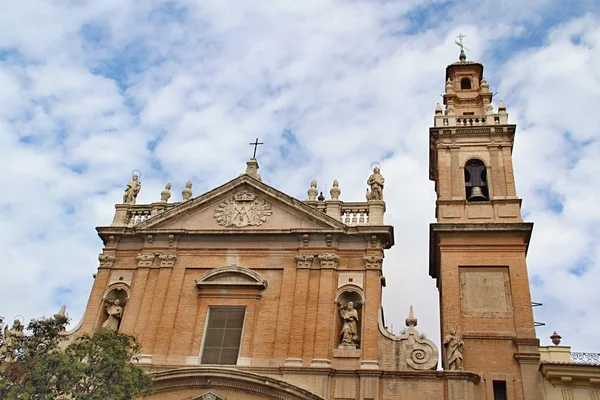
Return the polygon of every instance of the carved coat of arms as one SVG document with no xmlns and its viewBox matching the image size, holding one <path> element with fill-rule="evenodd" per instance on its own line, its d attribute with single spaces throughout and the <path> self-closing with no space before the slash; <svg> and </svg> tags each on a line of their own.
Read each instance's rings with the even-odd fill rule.
<svg viewBox="0 0 600 400">
<path fill-rule="evenodd" d="M 248 191 L 240 191 L 231 198 L 219 204 L 218 208 L 215 209 L 214 216 L 217 220 L 217 224 L 227 227 L 236 227 L 259 226 L 266 222 L 268 216 L 272 215 L 271 205 L 262 199 L 257 199 L 255 194 Z"/>
</svg>

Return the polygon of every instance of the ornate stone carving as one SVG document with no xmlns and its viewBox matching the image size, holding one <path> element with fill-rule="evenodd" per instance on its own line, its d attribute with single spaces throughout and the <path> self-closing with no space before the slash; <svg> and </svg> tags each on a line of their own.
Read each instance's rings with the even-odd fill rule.
<svg viewBox="0 0 600 400">
<path fill-rule="evenodd" d="M 99 254 L 98 258 L 100 262 L 100 267 L 103 268 L 111 268 L 116 260 L 116 255 L 114 254 Z"/>
<path fill-rule="evenodd" d="M 193 182 L 189 181 L 186 183 L 186 187 L 182 190 L 182 201 L 184 202 L 190 200 L 190 199 L 192 195 L 192 183 Z"/>
<path fill-rule="evenodd" d="M 336 268 L 338 264 L 339 260 L 339 256 L 337 254 L 333 253 L 323 253 L 318 255 L 319 261 L 320 259 L 321 268 Z"/>
<path fill-rule="evenodd" d="M 327 247 L 331 247 L 333 242 L 333 238 L 331 234 L 327 234 L 326 237 L 326 245 Z"/>
<path fill-rule="evenodd" d="M 461 336 L 452 328 L 446 336 L 445 336 L 443 344 L 446 348 L 446 369 L 451 370 L 463 370 L 463 360 L 464 342 Z"/>
<path fill-rule="evenodd" d="M 408 318 L 405 321 L 407 328 L 402 331 L 398 336 L 392 334 L 385 329 L 381 330 L 382 326 L 380 320 L 380 330 L 387 338 L 400 343 L 398 344 L 404 349 L 400 350 L 400 354 L 405 354 L 406 367 L 400 369 L 408 368 L 414 370 L 431 370 L 437 368 L 438 356 L 438 351 L 436 345 L 430 340 L 426 338 L 424 334 L 419 333 L 416 328 L 417 320 L 414 316 L 413 309 L 411 305 Z"/>
<path fill-rule="evenodd" d="M 373 170 L 373 174 L 371 174 L 367 181 L 367 185 L 369 185 L 371 189 L 370 193 L 367 193 L 367 200 L 383 200 L 383 191 L 385 179 L 383 177 L 380 172 L 380 168 L 376 167 Z"/>
<path fill-rule="evenodd" d="M 366 269 L 381 269 L 382 265 L 383 257 L 379 255 L 366 255 L 363 257 L 363 261 Z"/>
<path fill-rule="evenodd" d="M 141 189 L 141 184 L 139 181 L 139 175 L 134 174 L 131 181 L 127 184 L 123 198 L 123 203 L 126 204 L 135 205 L 137 196 Z"/>
<path fill-rule="evenodd" d="M 171 183 L 167 183 L 164 190 L 161 193 L 161 202 L 167 202 L 171 196 L 171 191 L 170 193 L 171 187 Z"/>
<path fill-rule="evenodd" d="M 175 253 L 166 253 L 162 254 L 159 254 L 158 256 L 160 260 L 160 266 L 163 267 L 173 267 L 177 259 L 177 254 Z"/>
<path fill-rule="evenodd" d="M 156 255 L 155 253 L 141 253 L 137 255 L 138 262 L 138 266 L 143 267 L 149 267 L 152 265 Z"/>
<path fill-rule="evenodd" d="M 234 194 L 233 197 L 221 203 L 215 211 L 214 216 L 217 220 L 217 224 L 227 227 L 235 227 L 258 226 L 262 225 L 272 213 L 271 205 L 262 199 L 256 198 L 256 195 L 246 190 Z"/>
<path fill-rule="evenodd" d="M 226 400 L 225 398 L 218 395 L 214 393 L 209 391 L 209 392 L 204 393 L 198 397 L 193 399 L 194 400 Z"/>
<path fill-rule="evenodd" d="M 301 254 L 297 254 L 295 257 L 297 265 L 297 268 L 309 268 L 313 265 L 314 255 L 312 254 L 303 253 Z"/>
</svg>

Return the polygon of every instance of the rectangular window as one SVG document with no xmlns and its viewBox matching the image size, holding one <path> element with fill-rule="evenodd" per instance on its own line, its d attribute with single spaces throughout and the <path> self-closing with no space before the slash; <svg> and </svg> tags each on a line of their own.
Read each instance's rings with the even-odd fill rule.
<svg viewBox="0 0 600 400">
<path fill-rule="evenodd" d="M 506 382 L 504 381 L 498 381 L 494 380 L 493 382 L 494 400 L 507 400 L 507 393 Z"/>
<path fill-rule="evenodd" d="M 245 307 L 209 307 L 208 325 L 205 333 L 203 352 L 201 359 L 201 364 L 236 365 L 240 346 L 243 325 L 245 313 Z"/>
</svg>

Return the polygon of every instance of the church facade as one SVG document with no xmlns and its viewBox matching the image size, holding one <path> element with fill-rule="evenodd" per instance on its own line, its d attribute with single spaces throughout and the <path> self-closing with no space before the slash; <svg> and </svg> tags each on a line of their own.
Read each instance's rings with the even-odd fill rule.
<svg viewBox="0 0 600 400">
<path fill-rule="evenodd" d="M 418 332 L 412 309 L 407 305 L 406 328 L 397 336 L 386 330 L 381 300 L 385 251 L 394 245 L 394 227 L 384 224 L 385 207 L 383 173 L 376 167 L 368 179 L 367 201 L 342 202 L 336 181 L 327 201 L 312 183 L 306 200 L 296 199 L 262 182 L 255 157 L 248 161 L 246 173 L 196 198 L 188 182 L 181 202 L 170 203 L 170 183 L 155 204 L 138 205 L 135 200 L 142 186 L 136 176 L 128 185 L 121 205 L 117 203 L 113 224 L 96 228 L 104 243 L 99 266 L 85 314 L 74 334 L 91 332 L 102 327 L 137 336 L 143 351 L 134 360 L 153 374 L 155 390 L 150 399 L 291 399 L 362 399 L 530 400 L 542 399 L 538 377 L 539 354 L 534 329 L 525 257 L 532 225 L 521 220 L 520 199 L 516 196 L 511 155 L 516 126 L 511 125 L 503 103 L 494 111 L 482 64 L 467 62 L 461 54 L 461 60 L 446 69 L 445 111 L 438 104 L 430 134 L 430 178 L 435 182 L 437 222 L 430 227 L 430 275 L 436 280 L 440 296 L 441 348 Z"/>
</svg>

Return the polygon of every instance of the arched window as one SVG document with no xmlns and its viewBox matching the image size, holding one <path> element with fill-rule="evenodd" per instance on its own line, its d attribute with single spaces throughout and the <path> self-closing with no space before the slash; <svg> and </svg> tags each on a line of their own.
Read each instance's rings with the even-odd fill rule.
<svg viewBox="0 0 600 400">
<path fill-rule="evenodd" d="M 461 79 L 461 89 L 472 89 L 471 82 L 470 78 L 466 77 Z"/>
<path fill-rule="evenodd" d="M 467 162 L 464 170 L 465 182 L 466 198 L 468 202 L 479 201 L 488 201 L 489 197 L 486 168 L 485 164 L 481 160 L 472 159 Z"/>
</svg>

